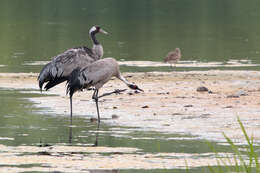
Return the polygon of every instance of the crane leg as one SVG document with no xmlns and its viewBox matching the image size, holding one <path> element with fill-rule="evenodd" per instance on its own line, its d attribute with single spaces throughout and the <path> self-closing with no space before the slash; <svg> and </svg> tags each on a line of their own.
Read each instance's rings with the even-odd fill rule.
<svg viewBox="0 0 260 173">
<path fill-rule="evenodd" d="M 70 125 L 72 125 L 72 96 L 70 96 Z"/>
<path fill-rule="evenodd" d="M 72 126 L 70 126 L 69 129 L 69 142 L 68 140 L 69 144 L 72 144 Z"/>
<path fill-rule="evenodd" d="M 98 89 L 95 89 L 93 94 L 92 99 L 94 99 L 96 103 L 97 112 L 98 118 L 98 123 L 100 123 L 100 116 L 99 112 L 98 99 Z"/>
<path fill-rule="evenodd" d="M 93 146 L 98 146 L 98 142 L 99 130 L 100 124 L 98 123 L 97 129 L 96 138 L 95 142 Z"/>
</svg>

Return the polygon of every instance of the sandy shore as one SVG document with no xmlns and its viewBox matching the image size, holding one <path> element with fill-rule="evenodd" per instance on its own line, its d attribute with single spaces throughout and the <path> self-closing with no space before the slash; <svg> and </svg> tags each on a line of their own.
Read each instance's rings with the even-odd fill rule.
<svg viewBox="0 0 260 173">
<path fill-rule="evenodd" d="M 255 140 L 260 141 L 260 72 L 250 71 L 197 71 L 195 72 L 173 72 L 169 73 L 161 72 L 139 73 L 125 73 L 124 75 L 128 80 L 137 84 L 140 88 L 144 89 L 145 93 L 136 93 L 130 90 L 118 95 L 112 95 L 105 97 L 100 100 L 100 110 L 102 118 L 106 118 L 105 123 L 109 123 L 133 127 L 140 127 L 146 130 L 152 130 L 173 133 L 181 133 L 199 136 L 206 139 L 219 141 L 224 139 L 222 133 L 224 132 L 230 137 L 240 142 L 244 141 L 241 131 L 237 122 L 237 115 L 244 124 L 249 134 L 254 136 Z M 39 107 L 46 107 L 50 109 L 49 111 L 65 116 L 69 116 L 69 100 L 65 93 L 65 85 L 62 84 L 42 94 L 58 94 L 58 96 L 32 98 L 32 101 L 37 102 Z M 0 76 L 0 86 L 4 88 L 15 88 L 38 89 L 37 78 L 37 74 L 27 73 L 2 73 Z M 74 112 L 75 116 L 87 116 L 96 117 L 96 110 L 94 102 L 91 99 L 92 91 L 86 91 L 75 94 L 74 99 Z M 118 89 L 128 88 L 122 82 L 117 79 L 113 79 L 106 84 L 100 92 L 100 94 Z M 211 92 L 198 92 L 197 88 L 201 86 L 207 87 Z M 117 115 L 119 119 L 111 119 L 112 115 Z"/>
</svg>

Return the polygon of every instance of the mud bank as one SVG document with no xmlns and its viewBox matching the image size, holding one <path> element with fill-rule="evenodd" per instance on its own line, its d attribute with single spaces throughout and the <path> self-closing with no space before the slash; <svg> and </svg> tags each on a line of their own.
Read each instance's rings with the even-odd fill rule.
<svg viewBox="0 0 260 173">
<path fill-rule="evenodd" d="M 100 100 L 100 110 L 103 123 L 122 126 L 133 127 L 136 129 L 151 131 L 157 131 L 165 133 L 175 133 L 193 135 L 197 139 L 206 139 L 221 142 L 225 141 L 222 134 L 224 132 L 236 142 L 244 144 L 245 140 L 237 122 L 237 116 L 239 116 L 250 136 L 251 134 L 259 145 L 260 137 L 260 72 L 248 71 L 197 71 L 195 72 L 178 72 L 164 73 L 160 72 L 148 73 L 125 73 L 124 75 L 129 81 L 134 82 L 146 92 L 142 93 L 137 93 L 129 89 L 123 93 L 118 95 L 112 95 L 105 97 Z M 118 172 L 124 169 L 176 169 L 174 168 L 186 169 L 186 162 L 190 168 L 199 167 L 218 164 L 213 153 L 194 154 L 190 153 L 146 153 L 137 148 L 103 147 L 73 146 L 64 146 L 56 145 L 47 147 L 25 146 L 9 147 L 11 146 L 0 145 L 0 170 L 3 172 L 14 172 L 33 171 L 48 172 L 52 171 L 73 172 Z M 38 89 L 37 74 L 29 73 L 0 73 L 0 87 L 6 89 L 21 89 L 21 92 L 38 93 L 45 96 L 29 98 L 38 106 L 42 108 L 41 114 L 50 113 L 56 116 L 63 116 L 69 119 L 69 100 L 65 93 L 65 85 L 63 84 L 56 87 L 49 91 L 40 93 Z M 95 104 L 91 99 L 92 91 L 86 91 L 75 94 L 73 103 L 74 107 L 74 116 L 80 116 L 89 119 L 96 116 L 96 111 Z M 102 88 L 100 94 L 113 91 L 115 89 L 123 89 L 127 87 L 117 79 L 113 79 Z M 197 91 L 198 87 L 207 87 L 208 91 Z M 232 158 L 232 154 L 228 153 L 223 154 L 218 153 L 223 156 Z M 228 163 L 232 164 L 229 159 Z"/>
<path fill-rule="evenodd" d="M 175 153 L 161 153 L 151 154 L 143 153 L 137 149 L 131 148 L 120 148 L 98 147 L 88 147 L 66 146 L 37 147 L 31 146 L 8 147 L 0 144 L 1 153 L 0 151 L 0 163 L 4 163 L 0 168 L 1 172 L 15 172 L 32 171 L 47 172 L 51 171 L 58 172 L 82 172 L 105 173 L 105 170 L 111 170 L 106 172 L 113 172 L 112 170 L 129 169 L 167 169 L 180 168 L 185 169 L 188 162 L 190 168 L 200 166 L 217 165 L 217 160 L 213 158 L 214 153 L 195 154 Z M 221 155 L 228 157 L 232 155 L 218 153 Z"/>
<path fill-rule="evenodd" d="M 252 71 L 197 71 L 195 72 L 172 72 L 168 73 L 162 72 L 136 73 L 125 73 L 124 75 L 128 80 L 137 84 L 140 88 L 144 89 L 145 93 L 136 93 L 130 90 L 118 95 L 112 95 L 105 97 L 100 100 L 100 110 L 103 123 L 132 127 L 139 127 L 145 130 L 150 130 L 168 133 L 180 133 L 194 135 L 204 139 L 219 141 L 224 141 L 222 133 L 224 132 L 230 137 L 238 142 L 244 142 L 244 138 L 237 122 L 238 115 L 246 128 L 249 135 L 253 135 L 256 141 L 260 141 L 260 72 Z M 65 93 L 65 85 L 62 84 L 42 94 L 58 94 L 55 96 L 49 96 L 33 98 L 30 100 L 37 103 L 37 106 L 45 108 L 46 111 L 63 116 L 69 116 L 69 100 Z M 37 74 L 29 73 L 0 73 L 0 87 L 5 88 L 9 88 L 20 89 L 24 88 L 29 89 L 38 89 Z M 96 111 L 95 104 L 91 99 L 92 91 L 86 91 L 75 94 L 73 103 L 75 116 L 82 116 L 87 118 L 96 117 Z M 114 78 L 106 84 L 100 92 L 100 94 L 118 89 L 128 88 L 120 81 Z M 202 92 L 198 92 L 197 88 L 202 86 L 207 87 L 210 91 Z M 115 119 L 111 117 L 117 115 Z"/>
</svg>

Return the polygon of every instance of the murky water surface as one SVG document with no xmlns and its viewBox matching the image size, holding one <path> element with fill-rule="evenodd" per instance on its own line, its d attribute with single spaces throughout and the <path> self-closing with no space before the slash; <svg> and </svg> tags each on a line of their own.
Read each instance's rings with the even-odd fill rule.
<svg viewBox="0 0 260 173">
<path fill-rule="evenodd" d="M 54 1 L 50 0 L 15 0 L 9 1 L 5 0 L 1 2 L 0 11 L 0 34 L 1 38 L 0 43 L 0 72 L 38 72 L 42 66 L 40 65 L 25 65 L 23 64 L 39 61 L 48 61 L 54 56 L 69 48 L 84 45 L 93 47 L 88 35 L 89 27 L 97 24 L 102 26 L 106 30 L 112 34 L 108 36 L 98 34 L 98 38 L 104 47 L 105 57 L 112 56 L 119 60 L 134 61 L 157 61 L 161 62 L 168 52 L 178 47 L 182 50 L 183 56 L 182 60 L 186 61 L 209 62 L 218 62 L 225 63 L 232 59 L 239 60 L 249 60 L 251 64 L 260 64 L 260 60 L 259 56 L 260 50 L 259 46 L 260 42 L 260 25 L 258 21 L 260 16 L 260 12 L 257 8 L 260 4 L 259 0 L 252 0 L 249 2 L 242 0 L 166 0 L 162 1 L 158 0 L 102 0 L 96 1 L 84 0 L 80 0 L 76 3 L 72 0 L 65 1 L 59 0 Z M 131 67 L 127 66 L 121 70 L 128 71 L 151 71 L 155 70 L 166 71 L 171 70 L 165 67 L 139 68 Z M 203 67 L 195 68 L 181 67 L 176 70 L 201 70 L 206 69 Z M 259 66 L 255 66 L 241 67 L 244 69 L 259 70 Z M 217 69 L 227 69 L 227 67 L 217 67 Z M 241 69 L 238 67 L 232 69 Z"/>
</svg>

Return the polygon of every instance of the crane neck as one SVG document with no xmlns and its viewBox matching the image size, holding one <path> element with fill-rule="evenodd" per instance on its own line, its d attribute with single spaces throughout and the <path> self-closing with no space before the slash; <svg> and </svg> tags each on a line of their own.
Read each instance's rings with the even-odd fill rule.
<svg viewBox="0 0 260 173">
<path fill-rule="evenodd" d="M 92 40 L 94 45 L 99 45 L 100 44 L 96 38 L 96 33 L 98 32 L 91 32 L 90 36 Z"/>
<path fill-rule="evenodd" d="M 98 45 L 94 44 L 92 50 L 93 52 L 97 57 L 99 59 L 103 57 L 103 52 L 104 54 L 103 49 L 103 48 L 101 44 L 96 44 Z"/>
<path fill-rule="evenodd" d="M 119 78 L 117 79 L 119 79 L 123 82 L 128 86 L 132 84 L 130 83 L 122 76 L 121 75 L 120 73 L 117 77 Z"/>
<path fill-rule="evenodd" d="M 100 44 L 96 38 L 96 33 L 97 35 L 98 31 L 94 31 L 90 33 L 90 36 L 93 42 L 93 49 L 92 47 L 93 52 L 97 57 L 98 59 L 102 58 L 103 54 L 103 48 L 101 44 Z"/>
</svg>

